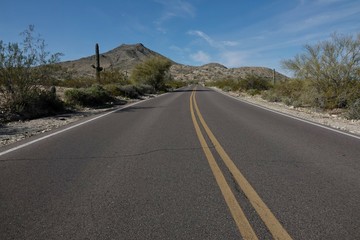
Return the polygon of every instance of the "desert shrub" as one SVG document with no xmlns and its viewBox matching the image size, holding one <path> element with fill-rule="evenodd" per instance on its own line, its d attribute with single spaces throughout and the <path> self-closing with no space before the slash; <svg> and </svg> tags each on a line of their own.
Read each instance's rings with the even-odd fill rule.
<svg viewBox="0 0 360 240">
<path fill-rule="evenodd" d="M 153 94 L 156 93 L 156 92 L 153 86 L 145 84 L 140 84 L 135 86 L 137 92 L 141 95 L 149 94 Z"/>
<path fill-rule="evenodd" d="M 260 94 L 262 90 L 263 91 L 269 89 L 271 86 L 270 82 L 267 80 L 255 75 L 248 75 L 246 78 L 242 79 L 237 79 L 227 78 L 206 83 L 207 86 L 214 86 L 219 88 L 225 91 L 245 91 L 252 95 Z"/>
<path fill-rule="evenodd" d="M 133 85 L 129 84 L 127 85 L 113 84 L 109 84 L 104 86 L 104 87 L 108 93 L 112 96 L 119 96 L 127 98 L 134 99 L 138 98 L 143 95 L 148 94 L 154 94 L 155 92 L 154 88 L 152 86 L 143 84 L 137 85 Z"/>
<path fill-rule="evenodd" d="M 278 83 L 270 89 L 262 93 L 262 98 L 269 101 L 274 102 L 282 102 L 286 104 L 286 105 L 290 105 L 298 107 L 309 104 L 308 103 L 306 99 L 310 96 L 307 95 L 305 98 L 305 93 L 308 93 L 308 85 L 305 81 L 296 79 L 292 79 L 294 80 L 289 80 L 283 81 Z"/>
<path fill-rule="evenodd" d="M 261 93 L 261 97 L 266 100 L 270 102 L 281 102 L 281 98 L 275 91 L 271 90 L 266 90 L 268 91 L 264 91 Z"/>
<path fill-rule="evenodd" d="M 216 80 L 211 82 L 207 82 L 206 84 L 207 86 L 211 86 L 219 88 L 225 91 L 238 91 L 240 88 L 239 81 L 234 79 L 225 78 L 225 79 Z"/>
<path fill-rule="evenodd" d="M 172 80 L 172 81 L 167 82 L 166 84 L 166 88 L 170 89 L 171 90 L 180 88 L 188 85 L 188 83 L 183 81 Z M 190 82 L 189 84 L 191 84 Z"/>
<path fill-rule="evenodd" d="M 50 54 L 46 49 L 45 41 L 39 36 L 34 36 L 35 31 L 33 25 L 30 25 L 29 28 L 22 33 L 23 39 L 22 43 L 10 43 L 6 44 L 0 40 L 0 110 L 8 116 L 14 114 L 20 115 L 24 118 L 33 118 L 39 116 L 46 115 L 60 106 L 58 99 L 49 92 L 42 89 L 45 86 L 54 85 L 56 72 L 60 69 L 54 64 L 58 62 L 61 55 L 60 53 Z M 50 106 L 48 111 L 44 108 L 53 103 L 55 106 Z"/>
<path fill-rule="evenodd" d="M 131 77 L 132 81 L 137 84 L 145 84 L 150 85 L 157 91 L 166 90 L 166 83 L 171 80 L 171 76 L 169 71 L 171 66 L 171 62 L 167 59 L 162 57 L 153 57 L 135 66 L 132 72 Z"/>
<path fill-rule="evenodd" d="M 120 70 L 114 69 L 115 70 L 111 70 L 103 71 L 101 74 L 101 84 L 105 85 L 114 83 L 122 85 L 126 85 L 130 84 L 130 82 L 126 75 L 122 72 Z"/>
<path fill-rule="evenodd" d="M 350 105 L 350 106 L 348 110 L 347 118 L 348 117 L 350 119 L 360 119 L 360 98 L 356 100 Z"/>
<path fill-rule="evenodd" d="M 87 77 L 71 77 L 58 82 L 58 86 L 66 87 L 71 88 L 88 88 L 97 83 L 95 78 Z"/>
<path fill-rule="evenodd" d="M 253 90 L 259 90 L 257 91 L 250 91 L 260 93 L 260 91 L 267 90 L 272 86 L 268 80 L 255 75 L 249 75 L 245 77 L 245 78 L 240 80 L 238 86 L 239 84 L 239 88 L 244 91 Z"/>
<path fill-rule="evenodd" d="M 296 55 L 293 59 L 282 61 L 283 67 L 293 72 L 296 77 L 311 81 L 311 87 L 316 90 L 315 97 L 312 102 L 318 107 L 331 109 L 334 108 L 345 108 L 349 107 L 351 103 L 355 101 L 357 94 L 353 92 L 354 85 L 357 85 L 360 80 L 359 70 L 360 66 L 360 60 L 359 56 L 360 48 L 360 33 L 355 37 L 336 34 L 333 34 L 329 40 L 323 41 L 313 45 L 305 45 L 303 53 Z"/>
<path fill-rule="evenodd" d="M 228 92 L 232 91 L 232 90 L 231 86 L 223 86 L 222 89 L 223 91 Z"/>
<path fill-rule="evenodd" d="M 21 94 L 21 96 L 13 96 L 4 106 L 6 110 L 7 114 L 5 114 L 5 120 L 14 120 L 18 119 L 25 120 L 41 117 L 52 115 L 61 112 L 65 110 L 64 105 L 62 101 L 57 97 L 55 92 L 48 90 L 43 90 L 35 88 L 27 92 L 27 94 Z"/>
<path fill-rule="evenodd" d="M 120 92 L 120 96 L 126 97 L 127 98 L 134 99 L 139 98 L 140 94 L 138 93 L 137 88 L 133 85 L 126 85 L 124 86 L 120 86 L 119 88 Z"/>
<path fill-rule="evenodd" d="M 95 106 L 99 106 L 104 105 L 109 102 L 114 100 L 113 98 L 102 86 L 98 85 L 95 85 L 89 88 L 70 89 L 66 91 L 65 92 L 65 99 L 67 103 L 76 105 L 92 107 Z"/>
<path fill-rule="evenodd" d="M 249 95 L 253 96 L 261 94 L 261 91 L 257 89 L 250 89 L 246 91 Z"/>
<path fill-rule="evenodd" d="M 112 96 L 116 97 L 117 96 L 121 96 L 120 86 L 122 85 L 116 84 L 108 84 L 103 86 L 106 91 Z"/>
</svg>

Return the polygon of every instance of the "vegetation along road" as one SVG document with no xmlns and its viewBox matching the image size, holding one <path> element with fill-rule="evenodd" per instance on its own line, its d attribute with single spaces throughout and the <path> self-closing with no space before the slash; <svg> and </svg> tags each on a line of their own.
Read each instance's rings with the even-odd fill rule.
<svg viewBox="0 0 360 240">
<path fill-rule="evenodd" d="M 189 87 L 129 106 L 96 119 L 89 119 L 66 128 L 1 148 L 0 159 L 0 239 L 357 239 L 360 235 L 360 160 L 360 139 L 262 109 L 225 96 L 215 91 L 199 86 Z"/>
</svg>

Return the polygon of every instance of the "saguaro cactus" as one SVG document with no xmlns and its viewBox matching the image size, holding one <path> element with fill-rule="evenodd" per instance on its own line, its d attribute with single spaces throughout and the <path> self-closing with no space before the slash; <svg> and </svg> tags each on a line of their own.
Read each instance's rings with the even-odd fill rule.
<svg viewBox="0 0 360 240">
<path fill-rule="evenodd" d="M 100 84 L 100 73 L 103 69 L 104 68 L 100 67 L 100 62 L 99 47 L 98 43 L 96 43 L 95 48 L 96 65 L 97 66 L 93 65 L 92 66 L 96 71 L 96 79 Z"/>
</svg>

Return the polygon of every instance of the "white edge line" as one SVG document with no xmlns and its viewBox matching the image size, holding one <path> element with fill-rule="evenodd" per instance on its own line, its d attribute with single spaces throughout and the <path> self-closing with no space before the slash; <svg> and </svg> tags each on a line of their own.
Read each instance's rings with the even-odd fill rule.
<svg viewBox="0 0 360 240">
<path fill-rule="evenodd" d="M 277 114 L 290 118 L 306 123 L 319 127 L 338 133 L 351 137 L 355 138 L 359 140 L 360 140 L 360 136 L 359 136 L 342 131 L 323 125 L 319 123 L 314 122 L 304 119 L 284 113 L 256 104 L 230 95 L 225 93 L 220 90 L 214 88 L 210 88 L 217 92 L 241 102 L 260 108 Z"/>
<path fill-rule="evenodd" d="M 85 121 L 71 126 L 61 130 L 55 132 L 39 138 L 34 140 L 10 149 L 0 152 L 0 156 L 2 156 L 14 151 L 18 150 L 33 144 L 51 137 L 57 135 L 88 123 L 104 117 L 113 113 L 124 110 L 125 109 L 144 102 L 145 102 L 152 99 L 148 99 L 144 100 L 138 102 L 132 103 L 123 107 L 114 110 L 98 116 Z M 163 96 L 169 93 L 165 93 L 158 96 L 157 97 Z"/>
</svg>

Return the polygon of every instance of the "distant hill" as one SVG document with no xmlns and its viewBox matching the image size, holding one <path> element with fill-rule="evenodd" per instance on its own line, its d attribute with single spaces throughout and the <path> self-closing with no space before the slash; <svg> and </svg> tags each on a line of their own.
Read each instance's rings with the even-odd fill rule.
<svg viewBox="0 0 360 240">
<path fill-rule="evenodd" d="M 186 81 L 197 80 L 202 82 L 218 80 L 225 79 L 237 79 L 244 78 L 248 75 L 254 75 L 258 76 L 272 80 L 274 75 L 274 71 L 272 69 L 264 67 L 249 67 L 229 68 L 217 63 L 211 63 L 201 66 L 197 67 L 184 65 L 176 64 L 171 67 L 171 73 L 173 77 L 177 80 L 182 80 Z M 281 80 L 289 78 L 281 73 L 275 72 L 275 79 Z"/>
<path fill-rule="evenodd" d="M 131 45 L 124 44 L 107 52 L 100 54 L 100 59 L 101 65 L 105 71 L 115 69 L 130 72 L 138 63 L 142 62 L 151 57 L 165 57 L 160 54 L 153 51 L 147 48 L 143 44 L 139 43 Z M 74 72 L 78 75 L 85 76 L 94 76 L 95 72 L 91 65 L 95 64 L 95 53 L 94 55 L 76 60 L 71 61 L 61 62 L 60 65 L 64 68 Z"/>
<path fill-rule="evenodd" d="M 197 80 L 203 81 L 216 80 L 227 78 L 241 78 L 251 74 L 271 79 L 273 78 L 273 70 L 265 67 L 249 67 L 229 68 L 217 63 L 211 63 L 200 66 L 190 66 L 179 64 L 169 59 L 173 64 L 170 70 L 174 79 L 186 81 Z M 142 43 L 132 44 L 133 45 L 124 44 L 107 52 L 100 54 L 100 58 L 101 66 L 107 71 L 114 69 L 126 72 L 130 74 L 132 69 L 138 64 L 152 57 L 166 57 L 158 53 L 147 48 Z M 58 64 L 72 73 L 73 72 L 79 76 L 94 76 L 95 72 L 91 65 L 95 64 L 95 55 L 82 58 L 77 60 L 62 62 Z M 276 79 L 283 79 L 287 77 L 277 72 L 275 74 Z"/>
</svg>

